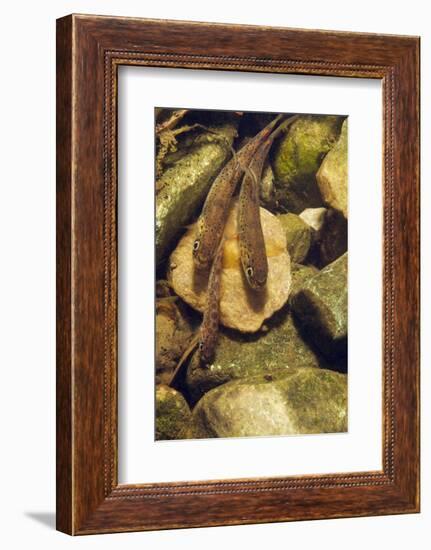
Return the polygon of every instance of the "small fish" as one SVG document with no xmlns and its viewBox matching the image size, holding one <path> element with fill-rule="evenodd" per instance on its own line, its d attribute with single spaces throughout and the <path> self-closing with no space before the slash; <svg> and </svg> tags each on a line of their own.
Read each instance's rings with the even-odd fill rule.
<svg viewBox="0 0 431 550">
<path fill-rule="evenodd" d="M 197 267 L 201 269 L 208 268 L 213 259 L 222 235 L 228 214 L 230 200 L 240 177 L 249 163 L 259 145 L 268 137 L 275 126 L 284 115 L 279 115 L 262 130 L 239 151 L 223 168 L 213 183 L 210 190 L 197 223 L 198 227 L 197 235 L 193 245 L 193 256 Z"/>
<path fill-rule="evenodd" d="M 219 317 L 220 307 L 220 296 L 221 278 L 223 263 L 222 261 L 223 257 L 224 239 L 222 238 L 218 247 L 211 269 L 208 282 L 206 302 L 202 323 L 200 327 L 199 350 L 201 361 L 207 365 L 213 357 L 218 338 Z"/>
<path fill-rule="evenodd" d="M 256 290 L 262 290 L 266 284 L 268 272 L 268 263 L 263 233 L 261 224 L 260 211 L 259 186 L 265 161 L 275 137 L 290 124 L 296 120 L 297 116 L 293 116 L 283 123 L 275 130 L 270 135 L 257 150 L 244 175 L 240 190 L 238 214 L 238 232 L 241 260 L 243 270 L 250 287 Z"/>
<path fill-rule="evenodd" d="M 224 240 L 222 240 L 219 245 L 209 276 L 207 290 L 206 303 L 203 315 L 203 319 L 198 331 L 191 341 L 189 345 L 182 355 L 168 383 L 169 387 L 173 385 L 183 365 L 196 347 L 198 347 L 201 364 L 208 365 L 213 357 L 218 338 L 219 322 L 219 309 L 221 278 L 223 264 L 222 260 L 223 256 Z"/>
</svg>

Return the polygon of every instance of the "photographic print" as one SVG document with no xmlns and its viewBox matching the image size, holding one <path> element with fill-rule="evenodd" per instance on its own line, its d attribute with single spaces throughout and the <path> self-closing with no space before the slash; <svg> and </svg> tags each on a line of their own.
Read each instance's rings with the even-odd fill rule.
<svg viewBox="0 0 431 550">
<path fill-rule="evenodd" d="M 155 440 L 274 436 L 347 432 L 348 422 L 347 395 L 348 259 L 348 117 L 342 114 L 330 115 L 208 110 L 159 107 L 155 108 L 155 254 L 156 258 L 155 307 L 156 330 L 155 353 Z"/>
<path fill-rule="evenodd" d="M 419 143 L 420 37 L 83 15 L 74 14 L 57 20 L 57 255 L 57 470 L 56 529 L 72 535 L 410 513 L 420 511 L 419 294 L 420 284 Z"/>
</svg>

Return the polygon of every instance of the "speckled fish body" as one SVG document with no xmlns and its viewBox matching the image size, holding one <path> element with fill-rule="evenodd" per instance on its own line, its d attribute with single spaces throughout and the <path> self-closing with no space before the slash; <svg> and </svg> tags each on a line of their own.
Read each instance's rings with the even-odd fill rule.
<svg viewBox="0 0 431 550">
<path fill-rule="evenodd" d="M 207 289 L 206 304 L 203 316 L 203 320 L 200 328 L 199 349 L 201 362 L 205 364 L 209 363 L 213 357 L 218 338 L 220 303 L 220 297 L 221 279 L 223 263 L 222 261 L 223 257 L 224 239 L 219 244 L 210 272 Z"/>
<path fill-rule="evenodd" d="M 279 115 L 262 130 L 239 151 L 225 166 L 214 181 L 204 204 L 198 223 L 198 230 L 196 239 L 194 243 L 193 254 L 196 266 L 200 268 L 208 268 L 214 256 L 223 233 L 229 210 L 230 199 L 241 176 L 248 165 L 260 144 L 268 137 L 275 126 L 284 115 Z"/>
<path fill-rule="evenodd" d="M 260 199 L 259 195 L 262 173 L 265 161 L 274 140 L 280 132 L 296 120 L 297 115 L 287 120 L 271 133 L 257 149 L 244 175 L 240 190 L 238 214 L 238 232 L 241 260 L 244 273 L 249 284 L 255 290 L 263 289 L 267 281 L 268 269 L 268 263 L 260 215 Z"/>
<path fill-rule="evenodd" d="M 201 325 L 187 348 L 182 355 L 168 383 L 169 386 L 173 386 L 183 366 L 197 345 L 199 352 L 199 356 L 202 366 L 208 365 L 213 357 L 218 339 L 219 325 L 220 297 L 221 279 L 223 264 L 223 253 L 224 243 L 222 239 L 219 245 L 217 252 L 210 271 L 207 290 L 206 302 Z"/>
<path fill-rule="evenodd" d="M 240 250 L 241 262 L 247 281 L 252 288 L 257 290 L 263 288 L 266 283 L 268 272 L 268 262 L 265 247 L 265 243 L 260 218 L 259 183 L 261 179 L 264 163 L 270 147 L 269 138 L 257 151 L 247 170 L 244 175 L 239 196 L 238 221 L 238 234 Z"/>
</svg>

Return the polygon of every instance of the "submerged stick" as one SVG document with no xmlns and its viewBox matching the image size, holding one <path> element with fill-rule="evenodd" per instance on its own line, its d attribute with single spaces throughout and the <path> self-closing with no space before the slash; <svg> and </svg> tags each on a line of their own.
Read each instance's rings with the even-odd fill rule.
<svg viewBox="0 0 431 550">
<path fill-rule="evenodd" d="M 192 339 L 189 345 L 184 352 L 181 357 L 176 366 L 172 375 L 167 384 L 167 385 L 171 387 L 175 381 L 183 365 L 187 360 L 199 343 L 200 337 L 199 331 Z"/>
<path fill-rule="evenodd" d="M 179 122 L 188 112 L 188 109 L 181 109 L 179 110 L 175 110 L 168 119 L 156 125 L 156 135 L 160 134 L 166 130 L 172 130 Z"/>
</svg>

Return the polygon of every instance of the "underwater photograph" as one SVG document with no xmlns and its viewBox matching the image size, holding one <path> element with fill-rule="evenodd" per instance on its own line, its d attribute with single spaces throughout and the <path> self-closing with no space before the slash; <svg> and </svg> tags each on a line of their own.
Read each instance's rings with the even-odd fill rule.
<svg viewBox="0 0 431 550">
<path fill-rule="evenodd" d="M 348 368 L 348 119 L 346 115 L 203 110 L 187 108 L 156 107 L 154 124 L 155 170 L 155 440 L 164 440 L 297 435 L 347 432 L 348 428 L 347 386 Z"/>
</svg>

